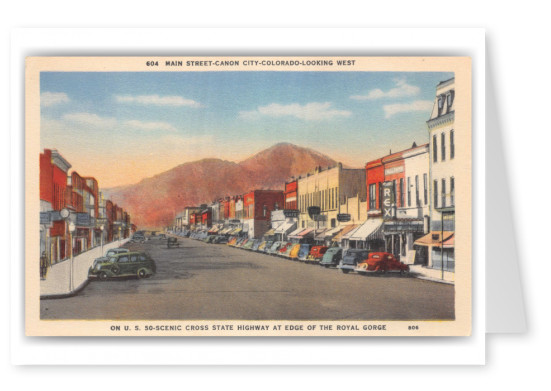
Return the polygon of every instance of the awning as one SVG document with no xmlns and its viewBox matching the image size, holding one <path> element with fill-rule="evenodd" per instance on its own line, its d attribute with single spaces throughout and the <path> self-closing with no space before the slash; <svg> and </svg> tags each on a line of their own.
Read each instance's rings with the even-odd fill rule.
<svg viewBox="0 0 551 391">
<path fill-rule="evenodd" d="M 270 236 L 275 234 L 276 229 L 274 228 L 273 228 L 269 230 L 263 235 L 266 236 Z"/>
<path fill-rule="evenodd" d="M 443 246 L 445 248 L 454 248 L 454 234 L 452 234 L 449 238 L 444 241 Z"/>
<path fill-rule="evenodd" d="M 373 218 L 367 220 L 361 225 L 352 233 L 348 239 L 358 241 L 373 240 L 377 239 L 384 240 L 383 229 L 383 220 L 378 218 Z"/>
<path fill-rule="evenodd" d="M 323 241 L 325 238 L 325 233 L 327 230 L 325 229 L 321 229 L 323 230 L 317 230 L 319 231 L 315 232 L 315 236 L 314 239 L 316 240 Z"/>
<path fill-rule="evenodd" d="M 314 229 L 312 228 L 307 228 L 299 233 L 299 238 L 305 238 L 307 236 L 313 236 L 314 232 Z"/>
<path fill-rule="evenodd" d="M 358 227 L 358 225 L 354 224 L 349 225 L 343 226 L 343 228 L 341 232 L 335 236 L 332 240 L 338 242 L 340 242 L 343 236 L 350 232 Z"/>
<path fill-rule="evenodd" d="M 288 238 L 297 239 L 299 238 L 298 234 L 304 230 L 306 230 L 303 228 L 299 228 L 289 234 L 288 237 Z"/>
<path fill-rule="evenodd" d="M 297 222 L 286 222 L 277 228 L 276 227 L 275 233 L 278 234 L 286 234 L 296 227 Z"/>
<path fill-rule="evenodd" d="M 329 230 L 324 233 L 325 237 L 326 238 L 331 237 L 334 235 L 335 235 L 341 231 L 344 227 L 345 226 L 340 226 L 333 228 Z"/>
<path fill-rule="evenodd" d="M 441 234 L 443 233 L 440 231 L 433 231 L 420 238 L 414 242 L 414 245 L 424 246 L 428 246 L 441 247 L 442 243 Z M 454 248 L 454 231 L 444 231 L 443 242 L 444 248 Z"/>
<path fill-rule="evenodd" d="M 218 232 L 220 228 L 216 226 L 217 227 L 213 227 L 207 232 L 212 233 L 216 233 Z"/>
</svg>

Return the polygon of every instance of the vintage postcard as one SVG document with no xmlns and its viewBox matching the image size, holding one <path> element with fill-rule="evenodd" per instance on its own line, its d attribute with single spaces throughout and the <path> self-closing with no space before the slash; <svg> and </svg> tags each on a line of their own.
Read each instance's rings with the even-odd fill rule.
<svg viewBox="0 0 551 391">
<path fill-rule="evenodd" d="M 38 336 L 470 336 L 472 327 L 472 204 L 471 59 L 463 57 L 212 57 L 29 57 L 26 61 L 26 228 L 25 293 L 26 335 Z"/>
</svg>

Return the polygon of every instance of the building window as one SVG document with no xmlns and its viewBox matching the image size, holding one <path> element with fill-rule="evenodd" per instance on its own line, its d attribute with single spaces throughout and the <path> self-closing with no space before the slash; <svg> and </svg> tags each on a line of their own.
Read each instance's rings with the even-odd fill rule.
<svg viewBox="0 0 551 391">
<path fill-rule="evenodd" d="M 442 112 L 444 101 L 444 99 L 442 95 L 438 97 L 438 116 L 440 116 Z"/>
<path fill-rule="evenodd" d="M 411 207 L 411 184 L 410 177 L 408 177 L 407 180 L 407 197 L 408 207 Z"/>
<path fill-rule="evenodd" d="M 424 187 L 424 205 L 427 205 L 428 199 L 428 177 L 426 173 L 423 175 Z"/>
<path fill-rule="evenodd" d="M 382 182 L 379 182 L 378 185 L 378 208 L 381 209 L 382 207 L 382 190 L 383 190 L 382 186 Z"/>
<path fill-rule="evenodd" d="M 438 181 L 436 180 L 435 179 L 433 183 L 434 193 L 434 206 L 432 207 L 437 208 L 438 206 Z"/>
<path fill-rule="evenodd" d="M 370 184 L 369 187 L 369 209 L 372 210 L 376 208 L 376 184 Z"/>
<path fill-rule="evenodd" d="M 433 162 L 437 162 L 437 136 L 435 135 L 433 135 Z"/>
<path fill-rule="evenodd" d="M 445 161 L 446 152 L 445 151 L 445 135 L 443 132 L 441 135 L 441 161 Z"/>
<path fill-rule="evenodd" d="M 394 206 L 396 206 L 397 200 L 397 193 L 396 180 L 393 180 L 392 183 L 393 187 L 392 188 L 393 194 L 393 198 Z"/>
<path fill-rule="evenodd" d="M 453 93 L 451 92 L 450 91 L 447 95 L 447 111 L 448 113 L 451 109 L 453 101 Z"/>
<path fill-rule="evenodd" d="M 454 206 L 455 205 L 454 202 L 455 202 L 454 198 L 455 184 L 454 177 L 451 177 L 450 180 L 450 206 Z"/>
<path fill-rule="evenodd" d="M 332 219 L 331 220 L 331 228 L 335 228 L 336 226 L 336 219 L 334 218 Z"/>
<path fill-rule="evenodd" d="M 446 183 L 445 179 L 442 179 L 441 200 L 442 200 L 441 205 L 441 206 L 443 209 L 446 205 Z"/>
<path fill-rule="evenodd" d="M 453 159 L 454 157 L 455 152 L 454 141 L 454 130 L 451 130 L 450 133 L 450 159 Z"/>
<path fill-rule="evenodd" d="M 404 199 L 404 179 L 402 178 L 401 177 L 399 182 L 400 200 L 400 207 L 404 207 L 405 206 Z"/>
<path fill-rule="evenodd" d="M 415 181 L 416 199 L 416 205 L 417 207 L 420 206 L 419 188 L 419 178 L 417 174 L 415 177 Z"/>
</svg>

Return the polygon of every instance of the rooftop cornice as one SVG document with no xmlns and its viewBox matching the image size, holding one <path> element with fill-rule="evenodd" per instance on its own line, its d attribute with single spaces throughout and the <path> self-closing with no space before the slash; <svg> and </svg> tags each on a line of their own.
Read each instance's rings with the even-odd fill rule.
<svg viewBox="0 0 551 391">
<path fill-rule="evenodd" d="M 448 113 L 438 117 L 429 120 L 428 119 L 427 124 L 430 130 L 438 126 L 440 126 L 448 123 L 452 123 L 454 120 L 454 115 L 455 111 L 452 111 Z"/>
</svg>

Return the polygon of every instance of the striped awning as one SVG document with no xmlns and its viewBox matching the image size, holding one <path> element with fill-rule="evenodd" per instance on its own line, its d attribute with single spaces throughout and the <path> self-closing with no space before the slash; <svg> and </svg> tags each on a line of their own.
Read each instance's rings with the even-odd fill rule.
<svg viewBox="0 0 551 391">
<path fill-rule="evenodd" d="M 354 231 L 350 234 L 349 240 L 359 241 L 372 240 L 378 239 L 382 240 L 384 239 L 383 228 L 383 220 L 379 218 L 373 218 L 367 220 Z"/>
<path fill-rule="evenodd" d="M 350 232 L 358 227 L 359 226 L 355 224 L 352 224 L 344 226 L 341 232 L 335 236 L 332 240 L 338 242 L 339 242 L 342 240 L 343 236 Z"/>
</svg>

